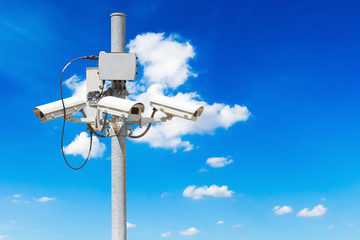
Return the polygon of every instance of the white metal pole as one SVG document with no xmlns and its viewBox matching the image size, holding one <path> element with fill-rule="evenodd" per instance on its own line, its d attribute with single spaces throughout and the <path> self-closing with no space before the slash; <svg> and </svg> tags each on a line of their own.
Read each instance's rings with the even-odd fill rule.
<svg viewBox="0 0 360 240">
<path fill-rule="evenodd" d="M 124 118 L 121 118 L 122 126 L 118 135 L 116 136 L 112 136 L 111 142 L 112 152 L 111 158 L 112 164 L 111 163 L 112 181 L 112 240 L 126 240 L 126 169 L 126 138 L 127 132 Z M 125 52 L 125 21 L 126 15 L 122 13 L 113 13 L 111 16 L 111 52 Z M 126 98 L 126 95 L 122 95 L 121 98 Z M 125 85 L 125 80 L 121 83 Z"/>
</svg>

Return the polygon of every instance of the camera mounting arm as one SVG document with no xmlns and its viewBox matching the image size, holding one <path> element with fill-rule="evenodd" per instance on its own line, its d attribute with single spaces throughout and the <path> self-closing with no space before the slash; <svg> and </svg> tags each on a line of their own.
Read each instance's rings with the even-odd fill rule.
<svg viewBox="0 0 360 240">
<path fill-rule="evenodd" d="M 126 120 L 126 125 L 141 125 L 139 126 L 146 125 L 151 123 L 160 122 L 166 122 L 167 120 L 171 120 L 171 117 L 167 116 L 168 117 L 155 118 L 147 117 L 143 117 L 139 119 L 136 119 L 130 118 Z"/>
</svg>

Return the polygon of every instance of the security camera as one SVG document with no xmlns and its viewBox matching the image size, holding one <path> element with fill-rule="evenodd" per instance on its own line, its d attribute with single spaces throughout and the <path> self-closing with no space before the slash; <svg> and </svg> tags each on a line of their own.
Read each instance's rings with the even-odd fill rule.
<svg viewBox="0 0 360 240">
<path fill-rule="evenodd" d="M 52 120 L 57 118 L 64 117 L 63 107 L 62 102 L 60 99 L 59 101 L 57 101 L 42 105 L 34 108 L 34 112 L 37 118 L 38 117 L 39 118 L 41 122 Z M 70 98 L 63 99 L 67 116 L 71 116 L 74 113 L 81 110 L 86 107 L 86 100 L 83 99 L 79 97 L 68 97 Z"/>
<path fill-rule="evenodd" d="M 204 107 L 191 103 L 164 96 L 158 96 L 156 97 L 155 97 L 151 100 L 150 105 L 156 109 L 163 112 L 167 115 L 171 117 L 175 116 L 178 117 L 194 121 L 196 121 L 198 117 L 203 113 Z"/>
<path fill-rule="evenodd" d="M 106 113 L 114 115 L 119 117 L 140 118 L 141 118 L 141 113 L 145 112 L 144 111 L 144 106 L 142 103 L 136 102 L 129 100 L 110 96 L 106 96 L 101 99 L 98 103 L 98 110 L 102 111 Z"/>
</svg>

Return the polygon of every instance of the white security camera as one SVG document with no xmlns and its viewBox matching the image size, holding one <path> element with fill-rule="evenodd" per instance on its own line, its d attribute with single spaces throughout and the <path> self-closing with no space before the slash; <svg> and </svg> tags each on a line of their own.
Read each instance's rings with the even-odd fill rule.
<svg viewBox="0 0 360 240">
<path fill-rule="evenodd" d="M 203 113 L 204 107 L 191 103 L 164 96 L 158 96 L 156 97 L 155 97 L 151 100 L 150 105 L 156 109 L 163 112 L 167 115 L 171 117 L 175 116 L 178 117 L 194 121 L 196 121 L 198 117 Z"/>
<path fill-rule="evenodd" d="M 106 96 L 101 99 L 98 103 L 98 110 L 102 111 L 106 113 L 114 115 L 119 117 L 140 118 L 141 118 L 141 113 L 145 112 L 144 111 L 144 106 L 142 103 L 120 98 L 110 96 Z"/>
<path fill-rule="evenodd" d="M 59 101 L 57 101 L 42 105 L 34 108 L 34 112 L 37 118 L 38 117 L 39 118 L 41 122 L 52 120 L 57 118 L 64 117 L 63 107 L 62 102 L 60 99 Z M 70 98 L 63 99 L 67 116 L 71 116 L 74 113 L 81 110 L 86 107 L 86 101 L 83 99 L 79 97 L 68 97 Z"/>
</svg>

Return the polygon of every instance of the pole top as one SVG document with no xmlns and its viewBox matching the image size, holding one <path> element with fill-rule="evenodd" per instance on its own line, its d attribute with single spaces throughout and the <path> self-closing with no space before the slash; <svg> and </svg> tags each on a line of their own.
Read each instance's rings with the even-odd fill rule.
<svg viewBox="0 0 360 240">
<path fill-rule="evenodd" d="M 126 16 L 126 14 L 122 13 L 113 13 L 110 15 L 111 17 L 116 16 Z"/>
</svg>

